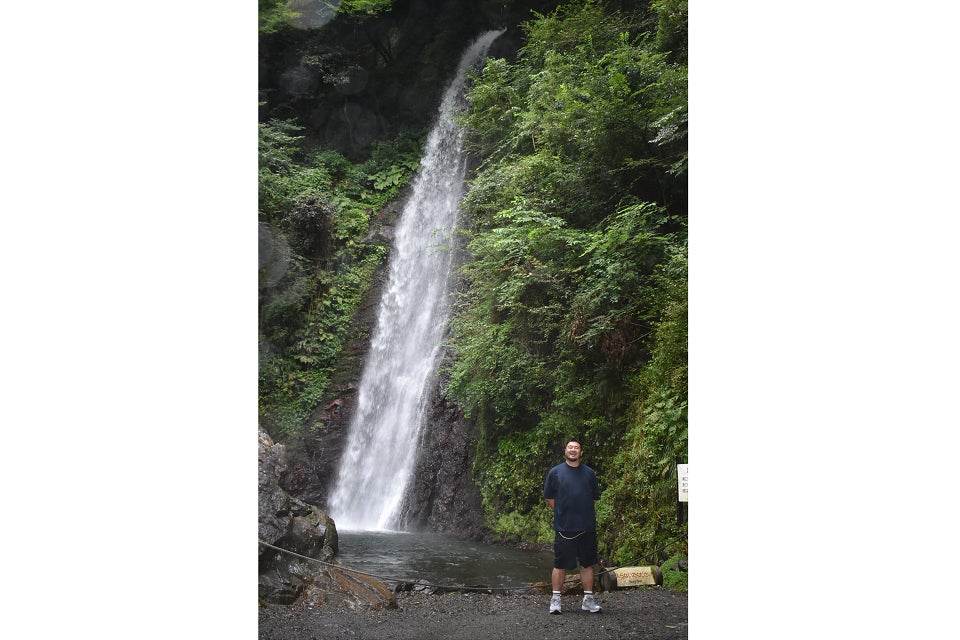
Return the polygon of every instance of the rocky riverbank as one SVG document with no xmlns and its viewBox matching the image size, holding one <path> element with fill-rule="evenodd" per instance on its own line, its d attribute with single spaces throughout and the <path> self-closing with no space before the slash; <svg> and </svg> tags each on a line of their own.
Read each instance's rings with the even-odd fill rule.
<svg viewBox="0 0 960 640">
<path fill-rule="evenodd" d="M 259 639 L 264 640 L 408 640 L 424 640 L 457 638 L 461 640 L 524 639 L 547 640 L 590 637 L 614 639 L 687 640 L 687 592 L 671 592 L 661 587 L 642 587 L 633 589 L 600 593 L 596 598 L 603 608 L 602 613 L 592 614 L 580 610 L 580 595 L 563 596 L 563 614 L 548 615 L 549 596 L 541 594 L 515 595 L 495 595 L 479 593 L 451 593 L 432 595 L 410 592 L 396 594 L 398 608 L 375 610 L 313 605 L 306 603 L 291 605 L 261 605 L 259 612 Z"/>
</svg>

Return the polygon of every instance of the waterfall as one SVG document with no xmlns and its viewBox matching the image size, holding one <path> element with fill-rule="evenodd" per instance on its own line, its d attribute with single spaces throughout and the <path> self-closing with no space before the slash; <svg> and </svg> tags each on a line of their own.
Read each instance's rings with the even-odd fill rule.
<svg viewBox="0 0 960 640">
<path fill-rule="evenodd" d="M 483 33 L 463 54 L 456 74 L 443 97 L 435 125 L 428 136 L 420 169 L 412 184 L 412 193 L 400 216 L 390 260 L 388 281 L 380 301 L 377 320 L 359 387 L 357 407 L 352 418 L 336 484 L 327 509 L 341 530 L 389 530 L 396 527 L 401 504 L 416 460 L 428 393 L 437 364 L 448 315 L 448 283 L 452 267 L 452 246 L 458 208 L 463 192 L 466 167 L 462 149 L 463 132 L 453 117 L 464 108 L 463 88 L 469 68 L 483 57 L 502 30 Z"/>
</svg>

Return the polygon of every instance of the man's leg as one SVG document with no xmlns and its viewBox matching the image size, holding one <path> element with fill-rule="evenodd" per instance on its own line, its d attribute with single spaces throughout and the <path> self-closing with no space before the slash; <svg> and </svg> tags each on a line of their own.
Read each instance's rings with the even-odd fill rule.
<svg viewBox="0 0 960 640">
<path fill-rule="evenodd" d="M 555 534 L 554 549 L 554 567 L 552 571 L 551 578 L 552 593 L 549 613 L 554 614 L 561 614 L 561 597 L 566 570 L 561 567 L 569 565 L 569 560 L 568 556 L 571 550 L 568 544 L 559 534 Z"/>
<path fill-rule="evenodd" d="M 594 584 L 594 568 L 593 565 L 585 567 L 581 566 L 580 571 L 581 584 L 584 591 L 592 592 Z"/>
<path fill-rule="evenodd" d="M 554 568 L 552 572 L 552 590 L 555 592 L 562 592 L 566 573 L 564 569 L 558 568 Z"/>
<path fill-rule="evenodd" d="M 580 609 L 594 613 L 599 613 L 602 609 L 595 601 L 593 592 L 594 580 L 594 565 L 585 567 L 581 566 L 580 572 L 581 582 L 584 593 L 584 598 Z"/>
</svg>

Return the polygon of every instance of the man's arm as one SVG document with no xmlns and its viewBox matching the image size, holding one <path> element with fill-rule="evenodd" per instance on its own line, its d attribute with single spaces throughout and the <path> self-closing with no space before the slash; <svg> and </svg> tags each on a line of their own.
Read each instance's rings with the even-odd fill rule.
<svg viewBox="0 0 960 640">
<path fill-rule="evenodd" d="M 545 479 L 543 495 L 546 502 L 550 509 L 554 510 L 556 491 L 553 470 L 552 468 L 547 474 Z M 548 497 L 553 496 L 555 497 Z"/>
</svg>

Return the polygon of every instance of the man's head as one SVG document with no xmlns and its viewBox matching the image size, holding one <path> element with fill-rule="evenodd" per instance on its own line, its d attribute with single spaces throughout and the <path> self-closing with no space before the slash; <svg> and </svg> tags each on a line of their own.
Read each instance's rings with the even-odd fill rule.
<svg viewBox="0 0 960 640">
<path fill-rule="evenodd" d="M 572 439 L 566 443 L 564 454 L 565 461 L 573 466 L 579 465 L 582 452 L 582 447 L 579 441 Z"/>
</svg>

